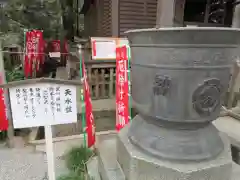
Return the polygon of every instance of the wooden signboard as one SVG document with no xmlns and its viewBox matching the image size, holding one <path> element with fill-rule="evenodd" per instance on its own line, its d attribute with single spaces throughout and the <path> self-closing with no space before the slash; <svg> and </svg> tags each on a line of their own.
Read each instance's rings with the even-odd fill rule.
<svg viewBox="0 0 240 180">
<path fill-rule="evenodd" d="M 14 128 L 26 128 L 43 126 L 48 125 L 52 125 L 73 123 L 77 122 L 77 115 L 76 92 L 76 87 L 71 85 L 61 85 L 46 83 L 36 83 L 38 84 L 25 85 L 9 88 L 10 98 Z"/>
<path fill-rule="evenodd" d="M 116 59 L 116 48 L 119 47 L 127 45 L 128 47 L 129 43 L 127 38 L 120 38 L 102 37 L 92 37 L 91 39 L 92 57 L 93 60 L 112 60 Z"/>
</svg>

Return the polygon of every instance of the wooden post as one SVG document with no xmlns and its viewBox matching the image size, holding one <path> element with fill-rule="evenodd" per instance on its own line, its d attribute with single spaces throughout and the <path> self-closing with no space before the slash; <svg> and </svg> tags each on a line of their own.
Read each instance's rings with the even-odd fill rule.
<svg viewBox="0 0 240 180">
<path fill-rule="evenodd" d="M 157 7 L 156 24 L 156 26 L 157 28 L 171 26 L 169 27 L 173 26 L 174 10 L 174 6 L 175 0 L 158 0 Z"/>
<path fill-rule="evenodd" d="M 240 63 L 239 60 L 237 60 L 234 65 L 232 71 L 232 75 L 231 80 L 229 86 L 229 92 L 227 104 L 227 108 L 230 109 L 231 109 L 233 104 L 235 92 L 236 87 L 235 89 L 235 87 L 237 84 L 238 78 L 240 71 L 240 65 L 239 67 Z"/>
<path fill-rule="evenodd" d="M 54 156 L 54 152 L 53 141 L 52 134 L 53 134 L 52 130 L 52 126 L 51 125 L 47 125 L 45 126 L 44 127 L 45 133 L 46 149 L 47 159 L 48 175 L 49 180 L 56 180 L 55 164 L 54 159 L 55 161 Z"/>
<path fill-rule="evenodd" d="M 119 0 L 113 0 L 111 5 L 112 7 L 112 19 L 111 23 L 112 27 L 112 36 L 114 37 L 118 37 L 120 33 L 119 30 L 119 12 L 120 14 L 119 9 Z"/>
<path fill-rule="evenodd" d="M 239 64 L 240 64 L 238 59 L 237 61 L 236 59 L 236 63 L 234 64 L 232 77 L 230 84 L 229 96 L 228 97 L 227 107 L 228 109 L 232 108 L 232 106 L 234 98 L 235 93 L 234 89 L 235 91 L 235 86 L 237 82 L 238 74 L 240 73 Z M 240 5 L 236 5 L 238 6 L 235 6 L 233 17 L 232 23 L 232 27 L 235 28 L 240 28 Z M 238 106 L 239 106 L 240 101 L 237 102 Z"/>
<path fill-rule="evenodd" d="M 240 5 L 236 5 L 234 11 L 232 23 L 232 27 L 235 28 L 240 28 Z"/>
<path fill-rule="evenodd" d="M 157 6 L 156 25 L 157 28 L 164 27 L 183 26 L 183 23 L 185 0 L 158 0 Z"/>
<path fill-rule="evenodd" d="M 4 97 L 6 105 L 7 111 L 7 116 L 9 125 L 7 133 L 8 139 L 8 143 L 9 147 L 13 147 L 14 145 L 14 131 L 12 118 L 10 102 L 9 98 L 9 94 L 7 89 L 5 89 L 4 92 Z M 2 82 L 0 83 L 4 84 L 6 83 L 5 70 L 4 66 L 4 62 L 2 50 L 2 42 L 0 39 L 0 73 L 2 80 L 1 78 Z"/>
</svg>

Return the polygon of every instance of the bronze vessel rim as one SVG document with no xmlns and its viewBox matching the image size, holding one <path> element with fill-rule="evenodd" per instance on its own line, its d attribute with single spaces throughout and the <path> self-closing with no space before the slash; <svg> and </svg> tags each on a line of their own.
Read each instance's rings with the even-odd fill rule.
<svg viewBox="0 0 240 180">
<path fill-rule="evenodd" d="M 132 33 L 145 32 L 163 32 L 165 31 L 172 32 L 170 31 L 175 32 L 179 31 L 183 32 L 187 31 L 190 32 L 199 31 L 197 32 L 213 31 L 213 32 L 216 31 L 216 32 L 220 31 L 225 32 L 223 31 L 232 32 L 240 32 L 240 28 L 236 28 L 222 27 L 164 27 L 160 28 L 154 28 L 140 29 L 136 29 L 130 30 L 123 32 L 126 34 Z"/>
</svg>

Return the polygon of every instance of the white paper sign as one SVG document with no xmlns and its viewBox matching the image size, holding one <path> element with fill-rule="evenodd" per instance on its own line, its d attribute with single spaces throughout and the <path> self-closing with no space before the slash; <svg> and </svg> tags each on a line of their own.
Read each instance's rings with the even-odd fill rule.
<svg viewBox="0 0 240 180">
<path fill-rule="evenodd" d="M 76 87 L 71 85 L 62 85 L 46 83 L 36 83 L 38 84 L 24 85 L 10 88 L 10 97 L 12 113 L 14 128 L 25 128 L 43 126 L 48 125 L 52 125 L 73 123 L 77 122 L 77 114 L 76 91 Z"/>
<path fill-rule="evenodd" d="M 49 52 L 49 56 L 52 58 L 60 58 L 61 57 L 61 53 L 59 52 Z"/>
<path fill-rule="evenodd" d="M 129 49 L 129 42 L 127 38 L 105 38 L 97 37 L 93 37 L 91 38 L 92 52 L 92 59 L 96 60 L 107 59 L 116 59 L 116 48 L 118 47 L 127 46 Z"/>
<path fill-rule="evenodd" d="M 91 38 L 92 50 L 92 58 L 97 60 L 98 59 L 115 59 L 116 57 L 116 39 L 112 38 Z"/>
</svg>

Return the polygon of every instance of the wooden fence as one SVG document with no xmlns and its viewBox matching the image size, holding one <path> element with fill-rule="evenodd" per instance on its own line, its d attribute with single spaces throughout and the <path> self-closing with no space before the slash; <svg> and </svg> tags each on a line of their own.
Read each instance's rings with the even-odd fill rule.
<svg viewBox="0 0 240 180">
<path fill-rule="evenodd" d="M 86 64 L 87 74 L 90 86 L 91 96 L 92 94 L 92 99 L 102 99 L 111 98 L 115 97 L 115 88 L 116 70 L 116 66 L 115 61 L 96 61 L 90 60 L 92 61 L 88 61 L 84 64 Z"/>
</svg>

